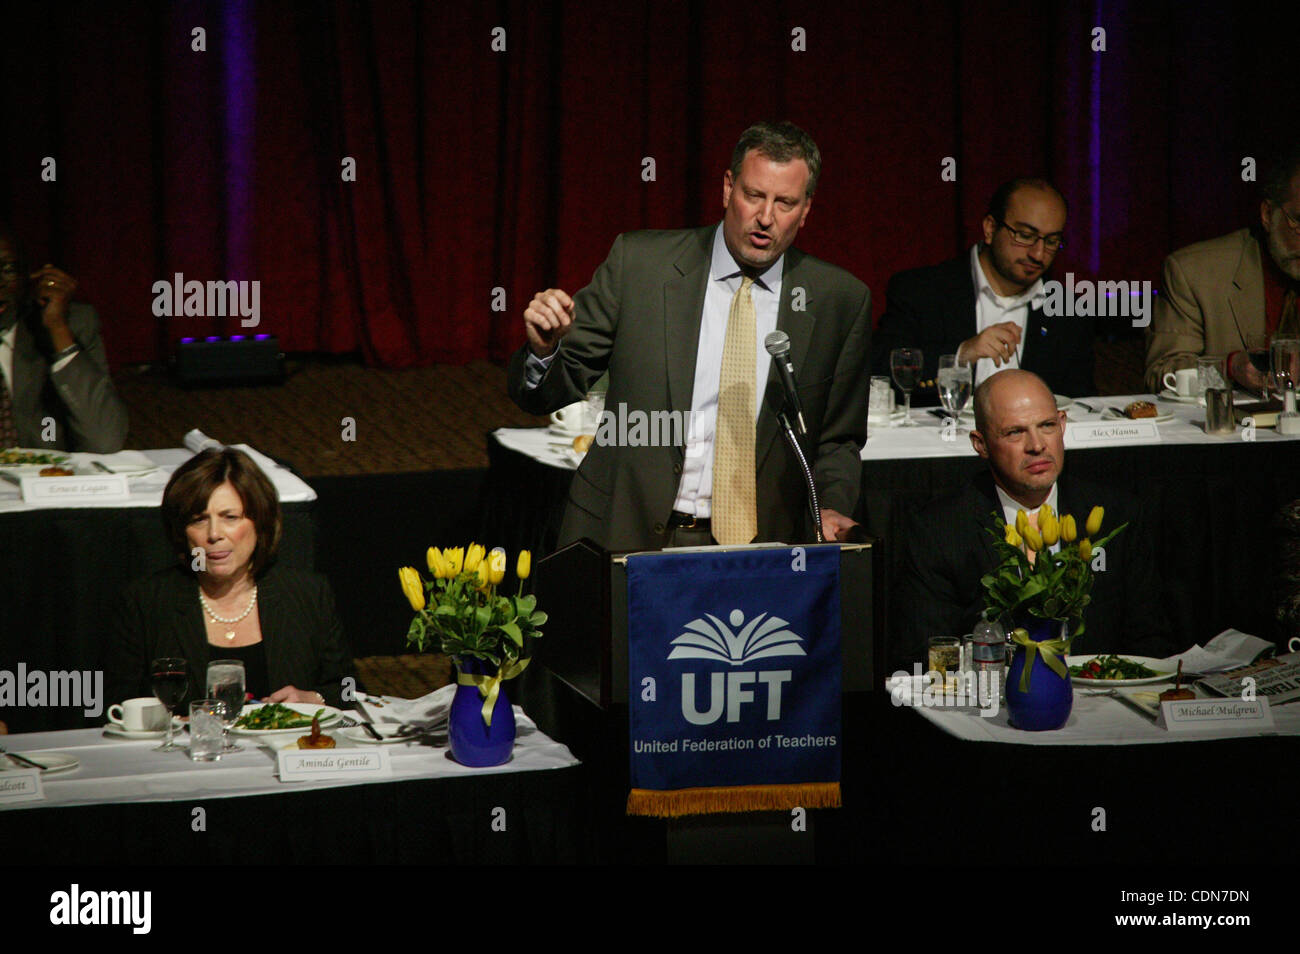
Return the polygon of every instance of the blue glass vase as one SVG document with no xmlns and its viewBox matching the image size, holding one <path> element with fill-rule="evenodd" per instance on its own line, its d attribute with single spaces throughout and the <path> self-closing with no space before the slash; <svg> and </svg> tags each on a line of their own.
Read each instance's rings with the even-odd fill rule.
<svg viewBox="0 0 1300 954">
<path fill-rule="evenodd" d="M 1054 730 L 1064 725 L 1069 718 L 1073 702 L 1072 685 L 1067 675 L 1064 679 L 1045 663 L 1041 651 L 1035 653 L 1028 691 L 1020 691 L 1020 682 L 1027 654 L 1026 648 L 1017 644 L 1006 677 L 1006 699 L 1009 723 L 1014 727 L 1029 731 Z M 1062 637 L 1064 621 L 1034 618 L 1017 624 L 1027 630 L 1030 639 L 1037 642 Z M 1057 657 L 1064 665 L 1064 657 L 1057 653 Z"/>
<path fill-rule="evenodd" d="M 510 759 L 516 735 L 516 726 L 513 708 L 502 684 L 492 711 L 491 726 L 485 724 L 482 714 L 484 698 L 476 685 L 458 685 L 451 704 L 448 729 L 449 744 L 453 758 L 464 766 L 485 767 L 503 764 Z M 497 670 L 491 664 L 473 657 L 462 656 L 455 660 L 459 672 L 476 675 L 491 675 Z"/>
</svg>

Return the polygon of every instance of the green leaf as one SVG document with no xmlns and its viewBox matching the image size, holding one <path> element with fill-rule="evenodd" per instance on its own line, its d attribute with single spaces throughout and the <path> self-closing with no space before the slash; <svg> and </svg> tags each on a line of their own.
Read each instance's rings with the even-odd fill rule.
<svg viewBox="0 0 1300 954">
<path fill-rule="evenodd" d="M 513 640 L 516 645 L 523 646 L 523 635 L 518 626 L 513 622 L 508 622 L 501 625 L 500 629 L 508 635 Z"/>
</svg>

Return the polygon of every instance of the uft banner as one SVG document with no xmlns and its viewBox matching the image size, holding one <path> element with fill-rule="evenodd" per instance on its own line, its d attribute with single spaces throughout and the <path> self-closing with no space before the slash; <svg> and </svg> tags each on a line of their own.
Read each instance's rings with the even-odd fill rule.
<svg viewBox="0 0 1300 954">
<path fill-rule="evenodd" d="M 631 777 L 628 813 L 667 816 L 700 813 L 838 806 L 840 802 L 840 642 L 839 547 L 825 545 L 719 552 L 641 554 L 627 558 Z"/>
</svg>

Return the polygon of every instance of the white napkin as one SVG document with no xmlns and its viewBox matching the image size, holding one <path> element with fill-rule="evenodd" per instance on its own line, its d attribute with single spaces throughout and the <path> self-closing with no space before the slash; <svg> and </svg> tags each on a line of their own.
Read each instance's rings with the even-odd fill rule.
<svg viewBox="0 0 1300 954">
<path fill-rule="evenodd" d="M 1228 629 L 1215 636 L 1202 648 L 1198 643 L 1188 650 L 1170 657 L 1163 661 L 1172 670 L 1176 670 L 1178 661 L 1182 660 L 1184 674 L 1204 674 L 1220 672 L 1250 664 L 1263 652 L 1273 646 L 1269 642 L 1233 629 Z"/>
<path fill-rule="evenodd" d="M 385 696 L 358 694 L 357 699 L 358 708 L 374 723 L 385 723 L 411 725 L 430 730 L 438 728 L 446 724 L 451 703 L 457 687 L 454 683 L 416 699 L 408 700 Z"/>
<path fill-rule="evenodd" d="M 193 453 L 196 454 L 209 447 L 222 448 L 222 444 L 214 439 L 209 437 L 201 431 L 197 429 L 193 429 L 186 434 L 183 440 L 183 445 Z"/>
</svg>

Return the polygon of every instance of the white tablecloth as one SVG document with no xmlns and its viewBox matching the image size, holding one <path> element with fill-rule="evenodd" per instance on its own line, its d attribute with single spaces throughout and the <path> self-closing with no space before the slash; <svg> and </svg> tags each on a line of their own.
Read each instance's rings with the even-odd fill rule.
<svg viewBox="0 0 1300 954">
<path fill-rule="evenodd" d="M 911 416 L 917 427 L 868 427 L 867 441 L 861 454 L 862 460 L 885 460 L 915 458 L 976 457 L 967 433 L 974 424 L 969 415 L 964 416 L 959 426 L 963 433 L 953 435 L 953 440 L 943 439 L 943 422 L 931 413 L 929 408 L 913 408 Z M 1097 422 L 1112 419 L 1103 416 L 1107 407 L 1121 410 L 1132 401 L 1143 400 L 1156 403 L 1160 412 L 1173 414 L 1174 420 L 1158 425 L 1159 439 L 1127 442 L 1131 444 L 1192 444 L 1215 445 L 1242 441 L 1245 430 L 1239 426 L 1234 435 L 1218 437 L 1205 434 L 1205 410 L 1202 406 L 1159 399 L 1150 393 L 1129 395 L 1082 398 L 1084 402 L 1100 410 L 1095 412 L 1087 410 L 1076 403 L 1067 408 L 1067 422 Z M 1259 442 L 1298 440 L 1279 435 L 1274 428 L 1255 428 L 1254 439 Z M 1244 395 L 1238 395 L 1238 402 L 1249 399 Z M 1080 452 L 1091 448 L 1079 447 Z"/>
<path fill-rule="evenodd" d="M 80 759 L 80 766 L 70 772 L 48 775 L 42 779 L 46 800 L 1 806 L 16 809 L 39 807 L 206 799 L 282 793 L 369 783 L 354 780 L 279 782 L 275 774 L 277 763 L 270 751 L 247 738 L 237 739 L 245 750 L 224 755 L 219 762 L 193 763 L 186 752 L 157 752 L 158 741 L 125 741 L 105 737 L 101 729 L 79 730 L 0 736 L 0 743 L 10 752 L 56 751 Z M 393 775 L 375 782 L 459 777 L 468 775 L 557 769 L 579 764 L 566 747 L 548 737 L 515 705 L 518 735 L 511 760 L 499 767 L 468 768 L 450 759 L 447 748 L 410 744 L 386 745 L 392 760 Z M 10 760 L 3 759 L 5 771 L 16 768 Z M 353 744 L 339 738 L 340 747 Z"/>
<path fill-rule="evenodd" d="M 1075 687 L 1073 709 L 1065 726 L 1055 731 L 1024 731 L 1009 726 L 1005 704 L 992 718 L 982 718 L 976 708 L 956 707 L 911 706 L 917 713 L 950 735 L 968 741 L 1037 745 L 1123 745 L 1194 741 L 1275 734 L 1292 736 L 1300 735 L 1300 701 L 1271 708 L 1276 728 L 1276 733 L 1263 733 L 1243 728 L 1209 732 L 1173 733 L 1158 727 L 1154 721 L 1114 697 L 1088 695 L 1088 690 Z"/>
<path fill-rule="evenodd" d="M 128 478 L 131 494 L 128 500 L 107 502 L 102 500 L 66 504 L 70 508 L 157 508 L 160 504 L 167 481 L 178 466 L 194 455 L 183 447 L 140 451 L 131 454 L 142 454 L 160 469 L 144 476 Z M 296 475 L 246 444 L 231 445 L 248 453 L 263 470 L 277 489 L 282 503 L 308 502 L 317 499 L 314 490 Z M 0 479 L 0 513 L 41 509 L 30 506 L 23 501 L 19 486 Z M 71 458 L 80 470 L 93 468 L 92 460 L 107 460 L 114 455 L 103 455 L 72 453 Z"/>
</svg>

